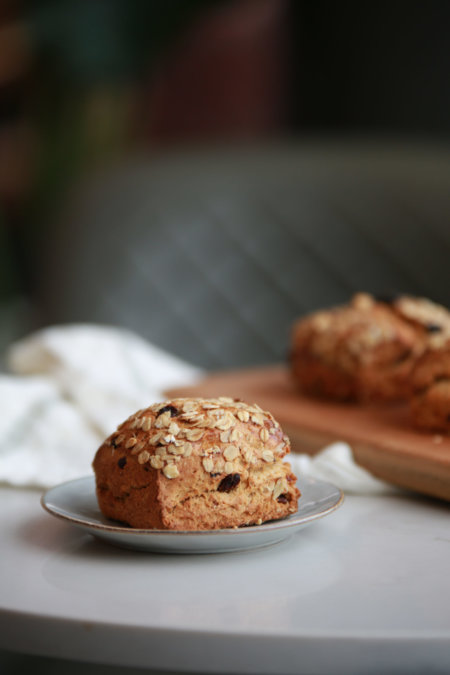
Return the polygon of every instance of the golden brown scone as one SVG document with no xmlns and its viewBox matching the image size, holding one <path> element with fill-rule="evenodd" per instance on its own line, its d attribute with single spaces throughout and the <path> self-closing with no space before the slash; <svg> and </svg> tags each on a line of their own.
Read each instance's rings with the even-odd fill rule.
<svg viewBox="0 0 450 675">
<path fill-rule="evenodd" d="M 432 431 L 450 432 L 450 340 L 444 336 L 436 336 L 426 351 L 418 361 L 411 375 L 411 411 L 413 423 L 419 428 Z"/>
<path fill-rule="evenodd" d="M 156 404 L 131 416 L 98 449 L 93 464 L 96 477 L 97 497 L 101 511 L 107 517 L 124 522 L 135 528 L 152 528 L 176 530 L 201 530 L 238 527 L 281 518 L 296 512 L 299 493 L 290 465 L 281 459 L 290 451 L 289 441 L 271 414 L 237 400 L 222 397 L 215 399 L 176 399 Z"/>
<path fill-rule="evenodd" d="M 409 392 L 409 378 L 414 365 L 429 343 L 431 336 L 440 331 L 450 331 L 450 313 L 444 308 L 425 299 L 402 296 L 396 298 L 379 300 L 368 294 L 359 293 L 346 305 L 318 312 L 297 321 L 293 328 L 291 358 L 291 369 L 295 380 L 303 393 L 340 400 L 359 401 L 385 401 L 406 399 Z"/>
</svg>

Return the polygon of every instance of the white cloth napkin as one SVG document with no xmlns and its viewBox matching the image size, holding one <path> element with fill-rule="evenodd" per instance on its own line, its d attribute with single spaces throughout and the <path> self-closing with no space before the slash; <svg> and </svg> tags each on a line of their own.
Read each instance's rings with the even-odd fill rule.
<svg viewBox="0 0 450 675">
<path fill-rule="evenodd" d="M 46 488 L 64 481 L 93 473 L 91 463 L 98 445 L 125 419 L 137 410 L 165 398 L 164 391 L 172 387 L 193 384 L 204 375 L 203 371 L 167 353 L 125 329 L 82 324 L 51 327 L 37 332 L 11 346 L 6 356 L 10 374 L 0 375 L 0 482 L 16 486 Z M 332 482 L 348 493 L 377 494 L 392 489 L 355 464 L 350 447 L 344 443 L 336 443 L 314 456 L 290 454 L 289 459 L 296 475 L 308 475 Z"/>
<path fill-rule="evenodd" d="M 60 482 L 92 473 L 91 464 L 97 447 L 124 419 L 137 410 L 165 398 L 163 392 L 170 388 L 194 383 L 203 373 L 200 369 L 190 365 L 154 346 L 129 331 L 117 328 L 83 324 L 52 327 L 37 332 L 11 346 L 5 358 L 11 374 L 0 376 L 0 482 L 18 486 L 48 487 Z"/>
<path fill-rule="evenodd" d="M 345 442 L 336 442 L 325 448 L 320 452 L 313 456 L 292 453 L 287 458 L 297 476 L 308 476 L 329 482 L 339 487 L 347 494 L 386 494 L 398 490 L 393 486 L 376 478 L 365 469 L 355 463 L 351 447 Z"/>
<path fill-rule="evenodd" d="M 2 413 L 0 417 L 0 481 L 12 485 L 24 487 L 29 486 L 47 487 L 89 473 L 94 450 L 99 444 L 99 436 L 77 408 L 62 397 L 59 388 L 50 379 L 42 377 L 18 377 L 3 375 L 0 379 L 0 402 Z"/>
<path fill-rule="evenodd" d="M 103 437 L 110 434 L 118 424 L 135 411 L 160 399 L 164 389 L 193 383 L 201 376 L 202 371 L 152 345 L 128 330 L 92 325 L 71 325 L 44 329 L 12 345 L 7 356 L 7 363 L 13 373 L 21 375 L 44 375 L 51 378 L 63 396 L 71 402 Z"/>
</svg>

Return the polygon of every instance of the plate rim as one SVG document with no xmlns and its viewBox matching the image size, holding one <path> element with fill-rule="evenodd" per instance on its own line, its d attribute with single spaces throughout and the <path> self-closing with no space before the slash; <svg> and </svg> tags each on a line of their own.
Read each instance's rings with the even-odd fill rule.
<svg viewBox="0 0 450 675">
<path fill-rule="evenodd" d="M 95 475 L 87 475 L 81 477 L 65 481 L 49 488 L 41 495 L 40 502 L 42 508 L 51 515 L 74 525 L 95 530 L 113 535 L 160 536 L 172 538 L 195 536 L 207 537 L 225 535 L 239 536 L 259 532 L 269 532 L 275 530 L 283 530 L 307 524 L 324 517 L 338 509 L 344 503 L 345 495 L 342 489 L 330 482 L 308 476 L 301 477 L 301 481 L 313 485 L 328 486 L 338 492 L 336 501 L 326 509 L 303 517 L 298 510 L 295 514 L 276 520 L 269 521 L 260 525 L 251 525 L 243 527 L 200 530 L 175 530 L 135 528 L 117 525 L 97 523 L 85 518 L 79 518 L 59 511 L 49 505 L 48 500 L 52 492 L 76 483 L 85 483 L 89 481 L 93 484 L 95 492 Z"/>
</svg>

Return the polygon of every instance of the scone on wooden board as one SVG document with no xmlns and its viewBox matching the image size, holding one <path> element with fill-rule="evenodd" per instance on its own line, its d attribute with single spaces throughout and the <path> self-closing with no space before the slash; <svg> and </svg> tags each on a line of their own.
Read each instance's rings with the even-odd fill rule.
<svg viewBox="0 0 450 675">
<path fill-rule="evenodd" d="M 407 296 L 399 296 L 391 298 L 378 298 L 366 293 L 357 293 L 348 304 L 317 312 L 299 319 L 293 326 L 290 357 L 290 367 L 294 380 L 302 392 L 308 395 L 344 401 L 383 401 L 406 400 L 409 393 L 409 381 L 412 370 L 436 333 L 450 334 L 450 314 L 447 309 L 426 299 Z"/>
<path fill-rule="evenodd" d="M 225 397 L 213 398 L 177 398 L 153 405 L 136 413 L 118 427 L 99 448 L 93 462 L 99 507 L 105 516 L 126 523 L 135 528 L 182 530 L 204 530 L 240 527 L 282 518 L 297 511 L 299 494 L 290 465 L 282 460 L 290 450 L 289 440 L 271 414 L 254 405 Z"/>
</svg>

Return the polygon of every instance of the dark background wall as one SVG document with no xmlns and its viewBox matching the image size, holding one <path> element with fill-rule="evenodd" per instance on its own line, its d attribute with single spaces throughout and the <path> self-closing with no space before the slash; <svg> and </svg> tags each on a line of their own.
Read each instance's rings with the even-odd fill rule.
<svg viewBox="0 0 450 675">
<path fill-rule="evenodd" d="M 445 0 L 409 1 L 400 0 L 369 2 L 318 0 L 314 2 L 291 2 L 290 9 L 292 20 L 292 119 L 295 130 L 301 131 L 390 134 L 448 139 L 450 134 L 450 3 Z"/>
</svg>

